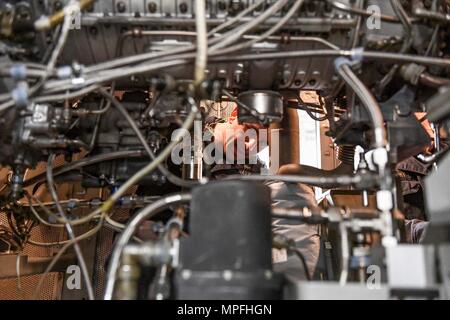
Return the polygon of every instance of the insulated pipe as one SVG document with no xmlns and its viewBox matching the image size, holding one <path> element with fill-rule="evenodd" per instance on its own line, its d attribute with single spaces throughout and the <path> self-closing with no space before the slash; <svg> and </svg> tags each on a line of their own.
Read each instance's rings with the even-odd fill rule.
<svg viewBox="0 0 450 320">
<path fill-rule="evenodd" d="M 384 148 L 387 144 L 386 131 L 384 125 L 384 118 L 378 103 L 371 92 L 355 74 L 350 66 L 351 62 L 347 59 L 343 58 L 338 58 L 335 62 L 336 70 L 339 75 L 344 81 L 355 93 L 358 97 L 368 113 L 373 126 L 374 138 L 374 144 L 376 148 Z"/>
</svg>

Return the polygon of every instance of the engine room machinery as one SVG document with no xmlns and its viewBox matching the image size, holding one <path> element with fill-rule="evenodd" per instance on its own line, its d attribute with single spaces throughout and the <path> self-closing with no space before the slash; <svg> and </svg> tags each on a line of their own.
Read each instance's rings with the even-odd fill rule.
<svg viewBox="0 0 450 320">
<path fill-rule="evenodd" d="M 450 176 L 450 156 L 447 152 L 450 114 L 450 0 L 179 0 L 1 0 L 0 5 L 0 277 L 1 299 L 338 299 L 450 299 L 450 200 L 446 186 Z M 318 149 L 331 155 L 333 165 L 326 168 L 308 166 L 300 159 L 301 113 L 316 121 Z M 317 254 L 308 254 L 308 242 L 290 237 L 308 229 Z M 297 194 L 307 194 L 311 202 L 296 201 Z M 221 137 L 229 129 L 241 130 L 237 135 Z M 283 198 L 275 187 L 290 193 Z"/>
</svg>

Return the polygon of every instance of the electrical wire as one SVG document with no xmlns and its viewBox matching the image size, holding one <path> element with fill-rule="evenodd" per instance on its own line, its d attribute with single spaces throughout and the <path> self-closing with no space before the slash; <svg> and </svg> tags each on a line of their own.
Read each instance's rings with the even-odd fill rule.
<svg viewBox="0 0 450 320">
<path fill-rule="evenodd" d="M 97 85 L 110 82 L 121 78 L 125 78 L 130 76 L 172 67 L 187 64 L 188 60 L 183 59 L 178 59 L 174 60 L 170 59 L 169 61 L 161 61 L 153 63 L 145 63 L 125 68 L 114 69 L 107 71 L 100 71 L 94 75 L 85 77 L 83 85 L 86 86 L 91 86 L 94 88 L 90 91 L 93 91 L 97 89 L 93 85 Z M 70 90 L 73 86 L 72 80 L 60 80 L 47 83 L 45 89 L 49 91 L 61 91 Z M 195 57 L 195 54 L 191 55 Z"/>
<path fill-rule="evenodd" d="M 64 228 L 65 226 L 64 224 L 60 224 L 50 223 L 44 220 L 36 211 L 31 203 L 31 198 L 38 202 L 38 205 L 48 214 L 52 214 L 40 200 L 36 197 L 30 195 L 26 192 L 26 196 L 30 204 L 29 206 L 31 211 L 38 221 L 45 225 L 49 227 Z M 34 241 L 28 238 L 27 243 L 32 245 L 44 247 L 48 247 L 64 245 L 72 241 L 72 239 L 45 243 Z M 114 230 L 123 230 L 125 227 L 125 225 L 113 220 L 109 215 L 104 215 L 104 221 L 110 226 L 114 227 Z M 95 233 L 91 230 L 81 235 L 76 237 L 76 241 L 80 241 L 89 237 Z M 139 241 L 143 242 L 138 238 L 134 237 L 133 239 L 139 242 Z"/>
<path fill-rule="evenodd" d="M 250 41 L 232 46 L 222 50 L 217 51 L 216 54 L 226 54 L 230 52 L 243 50 L 244 49 L 250 47 L 254 44 L 258 42 L 263 41 L 276 32 L 281 28 L 298 12 L 304 1 L 305 0 L 297 0 L 287 13 L 272 27 L 261 35 L 256 37 Z"/>
<path fill-rule="evenodd" d="M 259 111 L 248 106 L 244 103 L 235 97 L 234 96 L 232 93 L 227 90 L 223 89 L 222 91 L 228 98 L 234 102 L 240 107 L 248 112 L 254 117 L 258 119 L 260 119 L 264 118 L 264 115 L 259 112 Z"/>
<path fill-rule="evenodd" d="M 228 36 L 224 37 L 224 39 L 213 46 L 210 47 L 209 51 L 212 52 L 216 51 L 221 48 L 226 47 L 231 44 L 238 40 L 247 32 L 251 30 L 274 14 L 282 9 L 289 1 L 287 0 L 278 0 L 267 10 L 262 13 L 255 18 L 236 30 L 232 30 Z"/>
<path fill-rule="evenodd" d="M 253 60 L 293 59 L 308 58 L 331 58 L 342 57 L 353 58 L 355 56 L 364 60 L 384 60 L 392 62 L 396 62 L 407 63 L 411 62 L 425 65 L 441 67 L 450 67 L 450 59 L 444 58 L 425 57 L 420 55 L 394 53 L 390 52 L 386 52 L 368 51 L 356 49 L 352 50 L 343 50 L 321 49 L 319 50 L 312 50 L 290 51 L 265 53 L 249 54 L 223 56 L 219 57 L 214 57 L 209 60 L 212 62 L 231 62 Z"/>
<path fill-rule="evenodd" d="M 130 63 L 134 63 L 137 61 L 144 61 L 144 59 L 163 57 L 166 59 L 172 59 L 177 56 L 173 56 L 174 52 L 165 52 L 154 53 L 150 55 L 146 54 L 129 57 L 126 58 L 130 60 L 113 60 L 113 62 L 108 62 L 102 65 L 102 64 L 86 68 L 86 74 L 104 68 L 110 68 L 116 65 L 120 65 Z M 135 66 L 135 67 L 144 68 L 140 70 L 132 69 L 127 69 L 129 73 L 118 76 L 121 71 L 110 70 L 108 72 L 97 75 L 92 74 L 93 78 L 87 77 L 87 84 L 92 83 L 96 84 L 113 79 L 127 76 L 131 73 L 136 72 L 146 72 L 146 68 L 142 66 Z M 60 86 L 63 82 L 57 82 L 58 86 L 54 86 L 54 83 L 48 83 L 46 87 L 46 91 L 50 90 L 66 90 L 74 85 L 68 82 L 66 86 Z M 413 59 L 423 63 L 427 63 L 443 65 L 448 65 L 447 61 L 442 59 L 426 60 L 419 61 L 417 57 Z M 239 27 L 239 33 L 245 32 L 251 29 L 252 21 Z M 380 59 L 387 59 L 402 60 L 406 58 L 405 56 L 386 56 L 384 52 L 384 56 L 379 56 Z M 224 35 L 217 38 L 225 37 L 229 42 L 231 38 L 236 36 L 235 30 L 231 30 L 232 35 Z M 261 41 L 261 36 L 257 36 L 251 40 L 250 43 L 254 42 Z M 67 98 L 67 96 L 58 96 L 54 97 L 48 97 L 48 99 L 60 99 Z M 269 14 L 275 9 L 272 7 L 263 14 Z M 186 52 L 186 48 L 182 48 L 175 52 Z M 95 87 L 91 87 L 83 93 L 95 90 Z M 363 55 L 370 58 L 370 52 L 365 52 Z M 405 21 L 410 24 L 412 19 L 408 17 Z M 189 61 L 180 61 L 176 63 L 184 64 Z M 217 45 L 223 46 L 223 41 L 219 41 Z M 214 54 L 214 52 L 210 52 L 210 56 Z M 191 51 L 195 46 L 189 48 Z M 9 105 L 3 107 L 10 107 L 10 102 Z M 412 59 L 412 57 L 407 57 L 408 59 Z M 215 37 L 213 40 L 218 41 Z M 148 62 L 144 64 L 148 66 Z M 157 66 L 161 68 L 165 66 Z M 0 108 L 1 111 L 3 104 Z"/>
<path fill-rule="evenodd" d="M 117 151 L 93 156 L 74 161 L 56 168 L 54 171 L 54 175 L 55 177 L 71 171 L 79 169 L 86 166 L 89 166 L 100 163 L 119 159 L 141 157 L 145 155 L 144 151 L 138 150 L 126 150 L 122 151 Z M 23 186 L 27 187 L 40 182 L 46 180 L 46 173 L 42 173 L 26 180 L 23 182 Z"/>
<path fill-rule="evenodd" d="M 304 110 L 307 113 L 309 117 L 316 121 L 321 122 L 326 120 L 330 117 L 328 115 L 324 110 L 324 115 L 321 117 L 317 117 L 314 113 L 314 112 L 310 110 L 310 107 L 320 107 L 314 104 L 306 103 L 301 99 L 300 95 L 297 95 L 297 98 L 299 102 L 299 104 L 305 105 L 304 109 L 299 107 L 299 108 L 296 109 Z M 319 96 L 319 100 L 320 106 L 322 109 L 323 111 L 323 103 L 321 98 Z"/>
<path fill-rule="evenodd" d="M 302 252 L 296 247 L 288 247 L 288 251 L 292 252 L 298 257 L 302 264 L 303 270 L 304 268 L 304 273 L 307 280 L 308 281 L 312 281 L 311 276 L 307 265 L 306 260 Z"/>
<path fill-rule="evenodd" d="M 44 225 L 50 227 L 63 228 L 66 226 L 63 224 L 59 224 L 51 223 L 43 219 L 32 205 L 32 199 L 33 199 L 38 202 L 39 206 L 49 215 L 52 214 L 42 203 L 38 198 L 31 195 L 27 192 L 25 192 L 25 195 L 28 200 L 30 210 L 37 220 Z"/>
<path fill-rule="evenodd" d="M 58 241 L 51 242 L 47 242 L 45 243 L 36 241 L 29 239 L 27 241 L 29 244 L 42 247 L 51 247 L 77 243 L 82 240 L 86 239 L 90 237 L 96 233 L 96 229 L 94 228 L 90 230 L 78 236 L 77 236 L 73 239 Z"/>
<path fill-rule="evenodd" d="M 195 49 L 195 46 L 191 46 L 186 48 L 185 47 L 172 50 L 169 52 L 165 51 L 161 52 L 155 52 L 139 54 L 131 56 L 120 58 L 113 60 L 97 64 L 98 65 L 89 66 L 85 68 L 85 74 L 89 74 L 108 69 L 119 67 L 121 67 L 125 65 L 137 63 L 145 61 L 149 61 L 153 59 L 157 59 L 165 57 L 169 59 L 174 55 L 188 52 L 191 50 Z M 333 49 L 339 49 L 338 47 L 325 40 L 321 38 L 315 37 L 291 37 L 292 41 L 313 41 L 320 42 L 325 45 Z M 253 39 L 258 36 L 243 35 L 243 39 Z M 274 40 L 281 40 L 281 37 L 269 37 L 269 39 Z M 141 31 L 145 35 L 147 31 Z M 196 36 L 196 34 L 192 32 L 192 36 Z M 154 35 L 152 33 L 148 35 Z"/>
<path fill-rule="evenodd" d="M 220 56 L 214 56 L 210 58 L 210 62 L 226 62 L 252 60 L 292 59 L 309 58 L 324 58 L 339 57 L 339 56 L 352 58 L 356 55 L 362 59 L 371 60 L 385 60 L 395 62 L 413 62 L 419 64 L 434 66 L 445 67 L 450 66 L 450 59 L 427 57 L 417 55 L 357 50 L 341 50 L 321 49 L 319 50 L 287 51 L 283 52 L 266 53 Z M 92 77 L 85 78 L 85 86 L 111 81 L 132 75 L 160 69 L 173 66 L 186 64 L 190 60 L 195 58 L 195 53 L 173 56 L 174 60 L 166 61 L 164 60 L 150 64 L 146 63 L 130 67 L 124 67 L 119 70 L 115 70 L 100 72 Z M 71 89 L 72 85 L 70 81 L 61 80 L 46 83 L 45 89 L 54 91 Z"/>
<path fill-rule="evenodd" d="M 365 10 L 349 6 L 339 1 L 331 0 L 327 0 L 332 6 L 341 11 L 347 12 L 355 14 L 366 17 L 369 17 L 378 18 L 383 21 L 388 22 L 397 23 L 401 21 L 396 17 L 383 14 L 372 13 L 372 12 Z"/>
<path fill-rule="evenodd" d="M 400 48 L 400 53 L 406 53 L 412 45 L 413 39 L 413 32 L 411 19 L 408 16 L 404 9 L 399 0 L 390 0 L 390 3 L 394 11 L 398 17 L 403 26 L 404 30 L 406 34 L 406 38 L 403 43 L 401 50 Z M 395 64 L 389 71 L 379 82 L 376 88 L 377 95 L 380 96 L 384 90 L 393 79 L 398 70 L 400 66 Z"/>
<path fill-rule="evenodd" d="M 341 50 L 322 49 L 318 50 L 288 51 L 283 52 L 265 53 L 224 56 L 214 56 L 209 60 L 212 62 L 226 62 L 250 60 L 294 59 L 307 58 L 317 58 L 346 57 L 351 58 L 355 56 L 368 60 L 385 60 L 395 62 L 412 62 L 425 65 L 444 67 L 450 66 L 450 59 L 427 57 L 417 55 L 357 50 Z M 99 83 L 111 81 L 132 75 L 160 69 L 173 66 L 186 64 L 190 60 L 195 58 L 195 53 L 182 55 L 173 56 L 174 60 L 167 61 L 163 60 L 152 64 L 144 63 L 139 65 L 106 72 L 101 72 L 93 77 L 85 79 L 85 85 L 89 85 Z M 51 90 L 67 90 L 72 86 L 69 82 L 62 80 L 48 83 L 45 89 L 54 88 Z"/>
<path fill-rule="evenodd" d="M 62 27 L 60 36 L 54 48 L 47 64 L 45 72 L 37 83 L 32 87 L 28 91 L 28 96 L 32 96 L 40 89 L 47 79 L 53 72 L 57 62 L 57 60 L 63 49 L 67 39 L 68 34 L 70 29 L 71 18 L 64 9 L 62 17 L 64 20 Z M 15 105 L 15 100 L 11 100 L 1 105 L 0 106 L 0 113 L 1 113 Z M 68 6 L 74 6 L 77 2 L 74 0 L 70 0 Z"/>
<path fill-rule="evenodd" d="M 94 293 L 90 279 L 88 270 L 83 255 L 72 227 L 70 223 L 65 223 L 65 226 L 70 239 L 72 240 L 77 257 L 84 279 L 89 299 L 94 300 L 95 298 Z M 60 206 L 58 195 L 54 186 L 53 177 L 53 163 L 55 158 L 55 154 L 50 154 L 46 167 L 47 171 L 47 175 L 48 189 L 55 203 L 61 217 L 66 221 L 68 221 L 68 219 L 61 205 Z"/>
<path fill-rule="evenodd" d="M 89 234 L 85 234 L 81 240 L 81 236 L 79 237 L 74 241 L 74 240 L 70 241 L 60 248 L 56 255 L 53 258 L 42 275 L 41 276 L 35 291 L 34 295 L 34 299 L 37 299 L 38 296 L 46 277 L 51 271 L 57 262 L 62 256 L 71 246 L 84 239 L 86 239 L 92 236 L 98 232 L 101 228 L 103 224 L 103 219 L 101 219 L 99 223 L 92 229 L 91 230 Z"/>
<path fill-rule="evenodd" d="M 34 98 L 33 101 L 37 103 L 51 102 L 55 102 L 77 98 L 97 90 L 102 86 L 99 84 L 94 84 L 92 85 L 91 85 L 76 91 L 60 94 L 41 96 Z"/>
<path fill-rule="evenodd" d="M 222 30 L 231 26 L 236 23 L 245 16 L 259 7 L 264 3 L 267 1 L 265 0 L 261 0 L 249 6 L 244 10 L 242 10 L 239 14 L 220 25 L 214 28 L 208 32 L 208 36 L 211 36 Z"/>
<path fill-rule="evenodd" d="M 18 292 L 21 292 L 22 290 L 21 274 L 20 269 L 20 263 L 21 259 L 20 258 L 22 254 L 22 250 L 21 250 L 17 253 L 16 262 L 16 266 L 17 284 L 17 288 Z"/>
</svg>

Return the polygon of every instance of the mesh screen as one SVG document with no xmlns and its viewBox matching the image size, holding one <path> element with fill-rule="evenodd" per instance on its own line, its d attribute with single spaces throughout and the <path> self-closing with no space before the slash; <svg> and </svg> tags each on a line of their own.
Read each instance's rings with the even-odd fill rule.
<svg viewBox="0 0 450 320">
<path fill-rule="evenodd" d="M 98 234 L 97 240 L 95 244 L 94 270 L 92 276 L 96 299 L 101 299 L 104 291 L 106 270 L 108 260 L 113 244 L 114 231 L 104 228 Z M 35 290 L 41 275 L 33 275 L 21 277 L 21 290 L 18 290 L 17 283 L 17 278 L 4 279 L 0 279 L 0 300 L 33 299 Z M 64 276 L 64 273 L 52 273 L 47 275 L 37 298 L 44 300 L 49 300 L 60 299 L 61 295 Z M 38 225 L 32 230 L 30 239 L 36 242 L 47 243 L 60 241 L 68 239 L 63 228 L 53 228 L 42 225 Z M 91 199 L 99 196 L 99 189 L 89 189 L 87 193 L 77 183 L 73 184 L 62 183 L 58 185 L 58 193 L 61 200 L 72 198 L 85 199 Z M 33 257 L 51 257 L 57 253 L 59 247 L 45 247 L 28 244 L 23 249 L 21 254 Z M 34 195 L 42 201 L 52 201 L 44 185 L 39 188 Z M 115 220 L 123 222 L 126 221 L 129 215 L 129 210 L 115 210 L 113 217 Z M 46 164 L 41 162 L 34 170 L 28 170 L 25 179 L 29 178 L 44 172 Z M 94 226 L 94 224 L 74 227 L 76 234 L 84 233 Z M 0 223 L 9 228 L 6 214 L 0 211 Z M 63 156 L 58 156 L 55 160 L 55 168 L 61 165 L 65 162 Z M 5 171 L 0 169 L 1 177 L 0 181 L 5 180 L 7 175 Z M 136 189 L 135 187 L 129 190 L 126 194 L 130 195 L 135 193 Z M 90 212 L 90 209 L 83 209 L 84 213 Z M 27 191 L 31 192 L 33 188 L 29 187 Z M 109 195 L 105 194 L 102 196 L 106 197 Z"/>
<path fill-rule="evenodd" d="M 94 278 L 95 289 L 95 293 L 96 299 L 102 299 L 104 293 L 105 285 L 105 280 L 107 265 L 107 261 L 112 248 L 114 232 L 113 230 L 103 229 L 99 233 L 96 250 L 96 260 Z"/>
<path fill-rule="evenodd" d="M 0 300 L 29 300 L 34 299 L 35 290 L 41 275 L 33 275 L 29 276 L 25 276 L 20 278 L 21 290 L 18 290 L 18 282 L 17 278 L 5 279 L 0 280 Z M 42 300 L 54 300 L 58 299 L 61 291 L 62 279 L 62 273 L 51 273 L 47 275 L 43 285 L 38 294 L 37 299 Z"/>
<path fill-rule="evenodd" d="M 33 299 L 36 287 L 40 279 L 41 275 L 31 275 L 29 276 L 22 276 L 20 279 L 21 291 L 18 287 L 18 278 L 0 279 L 0 300 L 26 300 Z M 59 299 L 61 293 L 63 274 L 54 272 L 46 275 L 41 289 L 36 298 L 42 300 L 52 300 Z M 53 228 L 41 225 L 32 228 L 30 239 L 39 242 L 46 243 L 59 241 L 67 239 L 62 228 Z M 52 256 L 56 253 L 58 249 L 54 247 L 44 247 L 26 244 L 21 254 L 31 257 L 47 257 Z M 39 163 L 35 169 L 27 171 L 26 178 L 39 174 L 45 170 L 45 163 Z M 49 196 L 46 195 L 45 188 L 40 188 L 36 196 L 45 201 L 50 200 Z M 6 214 L 0 211 L 0 223 L 5 226 L 9 227 Z M 54 164 L 59 167 L 64 161 L 63 157 L 57 157 Z M 62 192 L 67 192 L 68 188 L 62 188 Z M 27 191 L 31 191 L 30 187 Z"/>
</svg>

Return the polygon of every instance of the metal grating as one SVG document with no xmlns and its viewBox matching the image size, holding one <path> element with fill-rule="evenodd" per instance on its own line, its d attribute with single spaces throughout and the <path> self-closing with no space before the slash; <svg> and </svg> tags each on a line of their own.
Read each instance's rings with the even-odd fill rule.
<svg viewBox="0 0 450 320">
<path fill-rule="evenodd" d="M 21 277 L 20 281 L 21 285 L 21 291 L 18 290 L 18 282 L 17 278 L 5 279 L 0 280 L 0 300 L 33 300 L 36 287 L 40 279 L 41 275 L 32 275 L 30 276 Z M 58 299 L 61 291 L 62 279 L 62 273 L 49 273 L 46 277 L 44 284 L 39 292 L 37 299 L 42 300 L 54 300 Z"/>
<path fill-rule="evenodd" d="M 21 286 L 21 290 L 18 289 L 18 278 L 0 279 L 0 300 L 29 300 L 34 298 L 34 292 L 40 279 L 41 275 L 22 276 L 20 282 Z M 59 299 L 61 291 L 63 275 L 62 273 L 49 273 L 46 277 L 38 296 L 36 298 L 42 300 L 52 300 Z M 31 235 L 31 239 L 35 241 L 45 243 L 59 241 L 66 239 L 63 229 L 56 229 L 40 225 L 33 228 Z M 47 257 L 52 256 L 56 253 L 58 249 L 54 247 L 44 247 L 27 244 L 20 254 L 32 257 Z M 35 169 L 27 171 L 27 176 L 33 176 L 45 170 L 45 163 L 39 163 Z M 6 214 L 0 211 L 0 224 L 8 226 Z M 56 161 L 56 165 L 61 165 L 64 160 L 63 157 L 57 157 Z M 38 193 L 41 199 L 45 199 Z"/>
<path fill-rule="evenodd" d="M 96 260 L 94 277 L 95 293 L 95 298 L 101 300 L 103 297 L 106 281 L 105 281 L 107 265 L 107 261 L 109 257 L 113 244 L 114 231 L 107 229 L 102 229 L 99 234 L 96 249 Z"/>
<path fill-rule="evenodd" d="M 114 235 L 115 232 L 109 229 L 103 228 L 98 234 L 95 246 L 95 252 L 93 276 L 93 281 L 96 299 L 101 299 L 104 291 L 107 262 L 113 245 Z M 18 290 L 17 283 L 17 278 L 5 279 L 0 279 L 0 299 L 9 300 L 24 300 L 33 299 L 34 292 L 41 275 L 27 276 L 21 278 L 21 284 L 22 290 Z M 61 299 L 62 287 L 64 279 L 64 273 L 52 273 L 47 275 L 42 288 L 37 299 L 50 300 Z M 37 225 L 31 232 L 31 239 L 37 242 L 47 243 L 59 241 L 68 239 L 63 228 L 53 228 L 41 225 Z M 90 189 L 87 193 L 80 189 L 79 184 L 59 184 L 58 189 L 60 199 L 75 198 L 92 198 L 98 196 L 99 189 Z M 33 257 L 50 257 L 57 253 L 58 247 L 44 247 L 27 244 L 21 254 Z M 114 213 L 113 218 L 118 221 L 125 222 L 129 216 L 129 210 L 118 210 Z M 43 201 L 48 201 L 52 200 L 45 187 L 40 187 L 35 194 Z M 39 174 L 45 170 L 45 163 L 41 163 L 33 170 L 26 171 L 28 178 Z M 92 225 L 75 227 L 77 235 L 83 233 L 92 227 Z M 8 227 L 7 216 L 0 211 L 0 223 Z M 55 160 L 55 167 L 63 164 L 65 158 L 58 156 Z M 126 193 L 129 195 L 134 194 L 137 187 L 133 187 Z"/>
</svg>

